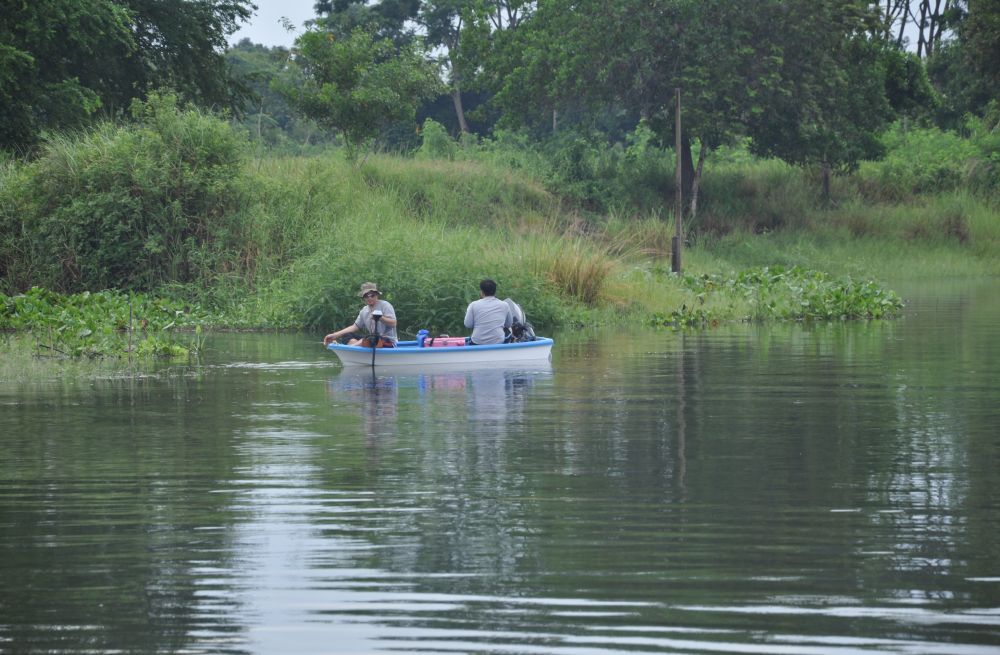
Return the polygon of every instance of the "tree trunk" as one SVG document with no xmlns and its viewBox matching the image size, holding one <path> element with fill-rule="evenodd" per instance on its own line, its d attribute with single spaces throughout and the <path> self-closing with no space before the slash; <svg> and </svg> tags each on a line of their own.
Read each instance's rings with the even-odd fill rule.
<svg viewBox="0 0 1000 655">
<path fill-rule="evenodd" d="M 918 39 L 917 54 L 918 58 L 925 58 L 929 54 L 926 42 L 926 33 L 927 29 L 929 8 L 928 4 L 928 0 L 923 0 L 920 4 L 919 11 L 920 15 L 917 23 L 918 31 Z"/>
<path fill-rule="evenodd" d="M 709 148 L 702 142 L 700 149 L 698 163 L 694 173 L 691 187 L 690 220 L 693 223 L 697 216 L 699 188 L 700 186 L 700 180 L 702 176 L 704 163 Z"/>
<path fill-rule="evenodd" d="M 897 6 L 899 21 L 899 28 L 895 40 L 897 46 L 901 48 L 903 47 L 903 42 L 906 34 L 906 30 L 911 14 L 908 0 L 903 1 L 905 2 L 898 2 Z"/>
<path fill-rule="evenodd" d="M 456 115 L 461 133 L 465 134 L 469 132 L 468 126 L 464 115 L 464 111 L 459 83 L 457 81 L 453 84 L 451 93 Z"/>
</svg>

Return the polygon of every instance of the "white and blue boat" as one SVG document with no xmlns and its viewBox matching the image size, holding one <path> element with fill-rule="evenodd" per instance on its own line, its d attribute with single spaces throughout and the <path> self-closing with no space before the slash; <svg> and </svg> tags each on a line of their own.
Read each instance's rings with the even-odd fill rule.
<svg viewBox="0 0 1000 655">
<path fill-rule="evenodd" d="M 472 345 L 436 347 L 422 347 L 418 341 L 399 341 L 396 348 L 373 348 L 332 343 L 326 347 L 335 353 L 344 366 L 430 366 L 458 364 L 506 364 L 524 362 L 549 361 L 554 343 L 551 338 L 537 336 L 531 341 L 486 345 Z"/>
</svg>

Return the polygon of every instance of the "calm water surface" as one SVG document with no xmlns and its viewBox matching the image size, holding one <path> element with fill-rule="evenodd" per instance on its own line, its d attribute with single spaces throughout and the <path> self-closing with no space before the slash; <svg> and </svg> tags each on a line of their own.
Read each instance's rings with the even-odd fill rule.
<svg viewBox="0 0 1000 655">
<path fill-rule="evenodd" d="M 906 317 L 892 322 L 821 325 L 733 326 L 706 331 L 558 334 L 551 366 L 377 374 L 342 369 L 310 335 L 214 335 L 202 366 L 164 370 L 149 378 L 0 386 L 0 653 L 512 653 L 581 655 L 619 652 L 833 654 L 879 653 L 996 654 L 1000 649 L 1000 297 L 995 282 L 949 286 L 896 286 L 909 301 Z"/>
</svg>

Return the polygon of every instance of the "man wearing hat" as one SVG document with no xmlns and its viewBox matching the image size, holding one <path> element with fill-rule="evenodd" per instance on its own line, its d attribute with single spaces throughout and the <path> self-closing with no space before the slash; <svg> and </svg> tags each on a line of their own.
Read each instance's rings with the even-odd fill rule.
<svg viewBox="0 0 1000 655">
<path fill-rule="evenodd" d="M 354 323 L 324 337 L 324 344 L 327 345 L 345 335 L 365 331 L 372 336 L 376 331 L 376 323 L 375 318 L 381 313 L 378 323 L 379 344 L 375 347 L 395 347 L 398 341 L 396 328 L 397 322 L 393 306 L 388 302 L 381 299 L 381 293 L 374 282 L 365 282 L 360 286 L 359 296 L 363 298 L 365 305 L 360 311 Z M 372 345 L 369 337 L 363 338 L 354 338 L 348 341 L 347 345 L 355 345 L 368 347 Z"/>
</svg>

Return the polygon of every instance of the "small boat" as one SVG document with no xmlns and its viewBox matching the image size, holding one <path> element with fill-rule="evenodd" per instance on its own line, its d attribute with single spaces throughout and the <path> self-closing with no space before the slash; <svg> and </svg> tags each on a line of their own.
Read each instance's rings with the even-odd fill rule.
<svg viewBox="0 0 1000 655">
<path fill-rule="evenodd" d="M 374 352 L 370 347 L 351 346 L 333 342 L 326 347 L 335 353 L 345 366 L 372 366 L 374 360 L 374 366 L 401 366 L 459 364 L 488 364 L 539 361 L 546 361 L 550 360 L 553 339 L 545 337 L 536 337 L 533 341 L 488 345 L 432 347 L 421 347 L 417 341 L 399 341 L 396 348 L 377 348 Z"/>
</svg>

